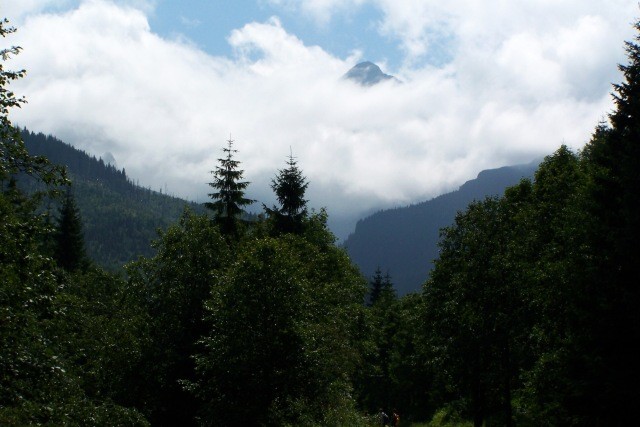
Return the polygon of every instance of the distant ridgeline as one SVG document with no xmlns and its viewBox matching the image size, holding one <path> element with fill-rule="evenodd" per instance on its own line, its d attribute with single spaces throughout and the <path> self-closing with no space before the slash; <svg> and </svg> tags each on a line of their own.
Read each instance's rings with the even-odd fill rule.
<svg viewBox="0 0 640 427">
<path fill-rule="evenodd" d="M 84 228 L 85 242 L 88 254 L 98 264 L 110 270 L 119 270 L 125 263 L 137 259 L 140 255 L 149 256 L 155 253 L 150 243 L 157 238 L 157 230 L 165 228 L 178 219 L 186 206 L 197 212 L 203 213 L 205 209 L 200 205 L 135 185 L 127 176 L 124 168 L 120 171 L 114 166 L 69 145 L 52 136 L 46 136 L 41 133 L 36 134 L 25 129 L 21 134 L 30 154 L 46 156 L 52 163 L 66 166 L 73 184 L 71 190 L 80 211 Z M 51 206 L 54 216 L 58 215 L 57 206 Z M 33 186 L 33 182 L 25 181 L 20 185 Z"/>
<path fill-rule="evenodd" d="M 476 179 L 468 181 L 457 190 L 437 197 L 428 201 L 405 207 L 381 211 L 359 221 L 354 232 L 343 243 L 353 262 L 358 265 L 365 276 L 372 277 L 377 268 L 389 273 L 396 289 L 400 295 L 418 291 L 427 278 L 433 266 L 432 261 L 438 257 L 439 232 L 441 228 L 452 225 L 457 212 L 465 209 L 474 200 L 481 200 L 488 196 L 501 195 L 507 187 L 517 184 L 523 178 L 531 178 L 538 166 L 539 160 L 528 164 L 481 171 Z"/>
</svg>

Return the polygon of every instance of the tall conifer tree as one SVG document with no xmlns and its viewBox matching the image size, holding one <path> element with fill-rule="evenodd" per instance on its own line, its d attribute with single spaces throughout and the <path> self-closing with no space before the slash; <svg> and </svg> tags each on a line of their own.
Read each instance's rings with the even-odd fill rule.
<svg viewBox="0 0 640 427">
<path fill-rule="evenodd" d="M 381 299 L 389 303 L 397 299 L 397 294 L 392 281 L 390 273 L 389 274 L 388 270 L 384 277 L 384 280 L 381 292 Z"/>
<path fill-rule="evenodd" d="M 369 284 L 370 288 L 369 289 L 369 301 L 368 305 L 371 306 L 375 305 L 381 294 L 384 284 L 384 279 L 380 267 L 378 266 Z"/>
<path fill-rule="evenodd" d="M 631 41 L 625 43 L 629 64 L 618 66 L 624 77 L 623 83 L 614 85 L 615 111 L 609 116 L 611 127 L 599 125 L 584 153 L 592 184 L 589 189 L 588 211 L 592 216 L 589 232 L 591 239 L 593 272 L 590 276 L 590 292 L 598 296 L 593 298 L 597 304 L 587 307 L 594 321 L 591 331 L 592 341 L 590 350 L 596 354 L 598 363 L 590 380 L 590 386 L 604 394 L 596 398 L 597 405 L 587 403 L 592 419 L 597 419 L 600 424 L 623 425 L 630 422 L 640 401 L 636 389 L 640 374 L 635 354 L 629 350 L 640 340 L 640 315 L 638 309 L 640 302 L 640 271 L 638 267 L 640 252 L 638 245 L 640 238 L 640 199 L 637 192 L 640 187 L 640 68 L 640 33 Z M 634 27 L 640 32 L 640 21 Z"/>
<path fill-rule="evenodd" d="M 218 159 L 219 164 L 212 173 L 214 177 L 213 182 L 208 184 L 217 191 L 209 194 L 214 202 L 208 202 L 204 205 L 216 213 L 216 222 L 220 225 L 222 233 L 226 235 L 237 235 L 238 231 L 238 224 L 241 220 L 241 216 L 244 211 L 243 207 L 251 204 L 255 201 L 245 197 L 244 192 L 250 183 L 242 180 L 244 171 L 239 169 L 240 162 L 234 159 L 234 154 L 238 152 L 233 147 L 233 140 L 229 138 L 227 147 L 222 149 L 226 156 Z"/>
<path fill-rule="evenodd" d="M 308 184 L 305 177 L 299 168 L 291 152 L 287 163 L 287 168 L 280 170 L 277 175 L 272 181 L 271 186 L 276 195 L 281 208 L 274 207 L 270 209 L 265 206 L 265 210 L 271 217 L 275 218 L 276 230 L 283 233 L 298 233 L 302 231 L 304 218 L 308 215 L 306 206 L 307 202 L 304 197 Z"/>
<path fill-rule="evenodd" d="M 67 194 L 60 209 L 60 214 L 58 228 L 56 234 L 56 249 L 55 257 L 59 265 L 66 270 L 73 271 L 78 269 L 86 265 L 87 259 L 84 243 L 83 230 L 81 217 L 73 196 L 70 191 Z"/>
</svg>

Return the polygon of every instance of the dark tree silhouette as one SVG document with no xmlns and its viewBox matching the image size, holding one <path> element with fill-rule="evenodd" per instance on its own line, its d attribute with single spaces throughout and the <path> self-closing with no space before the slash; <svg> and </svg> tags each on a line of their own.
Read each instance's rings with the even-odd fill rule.
<svg viewBox="0 0 640 427">
<path fill-rule="evenodd" d="M 265 210 L 270 217 L 274 218 L 276 231 L 283 233 L 300 233 L 303 228 L 303 223 L 304 219 L 307 215 L 307 210 L 306 205 L 308 201 L 303 198 L 309 184 L 299 168 L 292 154 L 290 154 L 287 164 L 287 168 L 280 170 L 277 175 L 272 181 L 272 188 L 276 194 L 280 208 L 274 207 L 270 209 L 264 206 Z"/>
<path fill-rule="evenodd" d="M 368 305 L 371 306 L 375 305 L 380 296 L 384 283 L 384 279 L 379 266 L 377 268 L 370 282 L 369 294 L 369 298 Z"/>
<path fill-rule="evenodd" d="M 58 224 L 58 228 L 55 236 L 56 240 L 55 257 L 59 265 L 67 271 L 74 271 L 86 265 L 87 259 L 84 242 L 82 222 L 79 210 L 76 205 L 73 195 L 68 191 L 59 212 L 60 215 Z"/>
<path fill-rule="evenodd" d="M 241 181 L 243 176 L 243 170 L 238 169 L 240 162 L 233 158 L 237 150 L 233 149 L 233 140 L 229 138 L 227 147 L 222 149 L 226 156 L 218 159 L 219 164 L 212 173 L 214 177 L 213 182 L 208 184 L 217 191 L 209 194 L 214 202 L 208 202 L 204 205 L 216 213 L 216 221 L 220 226 L 223 234 L 234 236 L 238 234 L 238 225 L 241 220 L 240 217 L 244 211 L 243 207 L 251 204 L 255 201 L 245 197 L 244 192 L 250 182 Z"/>
<path fill-rule="evenodd" d="M 593 389 L 603 393 L 595 399 L 597 405 L 587 401 L 584 406 L 592 418 L 599 417 L 599 424 L 622 425 L 634 422 L 633 415 L 639 402 L 635 386 L 640 380 L 640 372 L 634 352 L 629 351 L 640 338 L 640 287 L 639 252 L 640 226 L 640 199 L 637 192 L 640 187 L 640 71 L 640 35 L 636 35 L 635 40 L 626 42 L 628 64 L 618 66 L 624 77 L 623 83 L 614 85 L 615 111 L 609 116 L 611 127 L 602 124 L 597 127 L 591 142 L 585 148 L 584 152 L 591 179 L 588 191 L 590 202 L 586 210 L 594 217 L 588 228 L 592 247 L 595 252 L 591 255 L 593 272 L 590 276 L 590 291 L 597 297 L 590 308 L 590 318 L 595 320 L 591 330 L 592 337 L 588 349 L 596 354 L 598 363 L 589 379 Z M 640 32 L 640 21 L 634 27 Z"/>
</svg>

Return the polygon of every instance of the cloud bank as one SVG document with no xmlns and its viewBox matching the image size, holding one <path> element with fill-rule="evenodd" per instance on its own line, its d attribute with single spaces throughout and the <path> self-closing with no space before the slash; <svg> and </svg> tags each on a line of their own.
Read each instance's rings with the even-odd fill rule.
<svg viewBox="0 0 640 427">
<path fill-rule="evenodd" d="M 228 34 L 234 57 L 211 57 L 186 39 L 162 39 L 149 26 L 150 2 L 86 0 L 69 11 L 52 13 L 25 1 L 19 11 L 18 32 L 5 42 L 22 46 L 24 51 L 7 65 L 28 70 L 27 78 L 12 87 L 29 100 L 22 110 L 13 112 L 12 121 L 30 129 L 52 134 L 97 156 L 109 151 L 140 184 L 204 202 L 211 174 L 230 134 L 250 185 L 247 196 L 271 204 L 274 198 L 268 185 L 278 169 L 284 167 L 290 147 L 310 182 L 309 197 L 312 207 L 327 207 L 338 234 L 343 236 L 356 217 L 373 209 L 421 201 L 456 187 L 483 169 L 524 162 L 551 152 L 564 143 L 577 150 L 587 142 L 597 122 L 611 109 L 610 83 L 621 80 L 616 64 L 625 61 L 623 41 L 633 36 L 631 25 L 638 8 L 626 1 L 533 1 L 441 2 L 421 0 L 371 0 L 383 14 L 377 25 L 381 34 L 396 39 L 405 53 L 404 67 L 389 71 L 403 80 L 403 85 L 389 82 L 365 89 L 340 77 L 361 58 L 356 54 L 341 59 L 316 46 L 309 46 L 285 29 L 276 16 L 265 22 L 250 22 Z M 320 21 L 364 4 L 367 0 L 297 2 L 297 10 Z M 420 65 L 434 48 L 447 58 L 441 65 Z M 295 7 L 285 0 L 270 1 L 284 8 Z"/>
</svg>

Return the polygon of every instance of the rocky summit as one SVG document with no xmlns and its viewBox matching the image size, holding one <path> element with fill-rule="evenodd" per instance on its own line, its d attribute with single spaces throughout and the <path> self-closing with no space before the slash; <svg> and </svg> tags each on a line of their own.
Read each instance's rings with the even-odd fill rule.
<svg viewBox="0 0 640 427">
<path fill-rule="evenodd" d="M 364 86 L 372 86 L 384 81 L 389 80 L 400 81 L 393 76 L 383 73 L 379 66 L 371 62 L 367 61 L 365 62 L 359 63 L 350 69 L 344 76 L 344 78 L 352 80 Z"/>
</svg>

